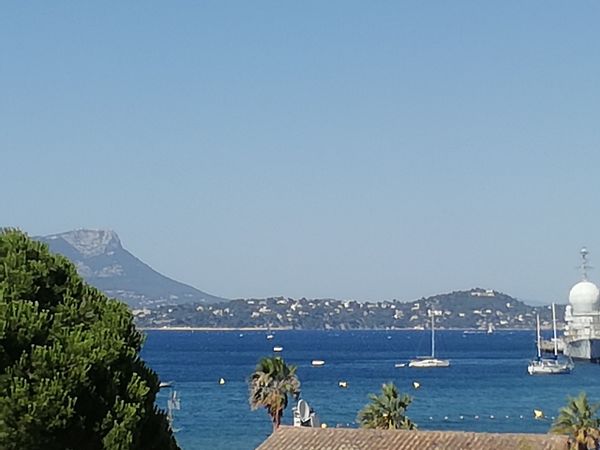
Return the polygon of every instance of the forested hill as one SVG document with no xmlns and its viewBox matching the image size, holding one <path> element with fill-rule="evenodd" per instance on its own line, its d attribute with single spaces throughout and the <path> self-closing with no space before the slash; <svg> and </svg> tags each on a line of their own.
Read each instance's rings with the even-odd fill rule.
<svg viewBox="0 0 600 450">
<path fill-rule="evenodd" d="M 489 326 L 498 329 L 535 328 L 535 313 L 539 313 L 544 327 L 551 327 L 551 311 L 549 306 L 533 307 L 504 293 L 476 288 L 466 291 L 458 291 L 406 302 L 397 301 L 367 302 L 347 301 L 328 299 L 294 299 L 282 297 L 275 298 L 234 300 L 210 305 L 194 304 L 134 310 L 139 325 L 147 327 L 210 327 L 238 328 L 249 327 L 311 329 L 361 329 L 428 328 L 430 324 L 429 310 L 435 310 L 436 328 L 475 329 L 487 330 Z M 557 306 L 557 314 L 560 327 L 564 314 L 564 306 Z"/>
</svg>

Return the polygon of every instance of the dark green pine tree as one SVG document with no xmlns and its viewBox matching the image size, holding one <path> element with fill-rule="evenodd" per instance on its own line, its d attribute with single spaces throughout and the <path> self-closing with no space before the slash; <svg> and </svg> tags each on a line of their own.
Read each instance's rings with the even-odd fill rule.
<svg viewBox="0 0 600 450">
<path fill-rule="evenodd" d="M 139 357 L 143 336 L 134 328 L 133 319 L 126 305 L 103 294 L 83 281 L 72 264 L 64 257 L 50 253 L 46 245 L 32 240 L 18 230 L 0 230 L 0 448 L 4 450 L 47 450 L 84 449 L 131 450 L 178 449 L 165 414 L 154 405 L 159 385 L 158 377 Z"/>
</svg>

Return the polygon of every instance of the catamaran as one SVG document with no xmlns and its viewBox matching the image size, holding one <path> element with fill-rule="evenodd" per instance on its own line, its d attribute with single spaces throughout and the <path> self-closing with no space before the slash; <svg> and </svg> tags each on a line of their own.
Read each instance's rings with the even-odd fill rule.
<svg viewBox="0 0 600 450">
<path fill-rule="evenodd" d="M 539 314 L 536 317 L 537 343 L 537 356 L 535 360 L 530 361 L 527 371 L 531 375 L 538 375 L 567 374 L 571 373 L 573 366 L 572 361 L 562 362 L 558 360 L 558 346 L 556 326 L 556 319 L 555 306 L 553 302 L 552 307 L 553 326 L 554 358 L 542 358 L 541 353 L 541 336 Z"/>
<path fill-rule="evenodd" d="M 450 361 L 441 359 L 435 358 L 435 330 L 434 326 L 435 318 L 435 312 L 432 310 L 430 310 L 431 318 L 431 356 L 419 357 L 410 361 L 408 365 L 409 367 L 418 368 L 444 368 L 450 366 Z"/>
</svg>

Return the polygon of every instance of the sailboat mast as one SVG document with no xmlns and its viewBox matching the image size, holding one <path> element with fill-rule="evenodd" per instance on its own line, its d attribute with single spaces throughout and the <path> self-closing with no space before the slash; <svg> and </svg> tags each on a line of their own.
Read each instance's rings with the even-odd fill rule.
<svg viewBox="0 0 600 450">
<path fill-rule="evenodd" d="M 537 355 L 538 359 L 541 359 L 541 347 L 540 343 L 541 339 L 541 334 L 540 327 L 539 314 L 537 314 L 536 317 L 537 340 Z"/>
<path fill-rule="evenodd" d="M 553 329 L 554 349 L 554 355 L 556 359 L 558 355 L 557 330 L 556 327 L 556 318 L 555 305 L 556 304 L 552 303 L 552 311 Z"/>
<path fill-rule="evenodd" d="M 435 356 L 435 340 L 434 321 L 434 312 L 435 311 L 431 310 L 431 340 L 432 340 L 431 344 L 432 354 L 431 353 L 432 360 Z"/>
<path fill-rule="evenodd" d="M 167 420 L 171 428 L 173 427 L 173 410 L 172 397 L 172 393 L 170 393 L 169 398 L 167 401 Z"/>
</svg>

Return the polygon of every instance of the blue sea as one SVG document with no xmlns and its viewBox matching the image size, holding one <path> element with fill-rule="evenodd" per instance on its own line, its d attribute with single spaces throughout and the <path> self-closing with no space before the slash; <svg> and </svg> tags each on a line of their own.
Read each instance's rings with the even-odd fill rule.
<svg viewBox="0 0 600 450">
<path fill-rule="evenodd" d="M 301 382 L 302 396 L 329 427 L 354 427 L 357 413 L 368 401 L 368 394 L 379 392 L 382 383 L 391 381 L 414 398 L 406 414 L 422 429 L 487 431 L 492 432 L 547 432 L 560 407 L 564 405 L 567 397 L 585 390 L 592 401 L 600 401 L 600 365 L 578 362 L 572 375 L 530 377 L 526 371 L 528 360 L 535 355 L 535 333 L 531 331 L 497 331 L 492 334 L 441 330 L 436 333 L 436 357 L 451 359 L 451 367 L 438 369 L 395 368 L 394 364 L 430 352 L 429 331 L 276 331 L 272 340 L 267 340 L 265 331 L 220 332 L 214 331 L 148 331 L 142 356 L 164 381 L 173 381 L 181 400 L 181 410 L 175 416 L 176 437 L 183 450 L 211 449 L 250 450 L 258 446 L 271 432 L 271 421 L 264 410 L 250 411 L 247 380 L 260 357 L 272 355 L 273 346 L 283 346 L 282 356 L 288 363 L 298 365 L 298 375 Z M 543 420 L 533 419 L 533 409 L 541 409 L 547 417 Z M 166 407 L 167 392 L 160 392 L 158 399 L 159 406 Z M 326 360 L 324 367 L 311 367 L 312 359 Z M 284 415 L 284 423 L 291 423 L 291 403 Z M 343 390 L 337 383 L 346 380 L 349 386 Z M 420 383 L 420 389 L 413 388 L 413 381 Z M 218 382 L 221 377 L 227 381 L 222 386 Z"/>
</svg>

